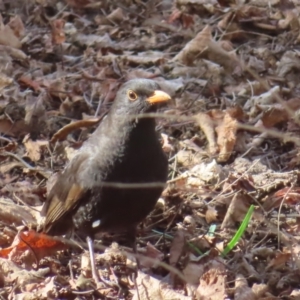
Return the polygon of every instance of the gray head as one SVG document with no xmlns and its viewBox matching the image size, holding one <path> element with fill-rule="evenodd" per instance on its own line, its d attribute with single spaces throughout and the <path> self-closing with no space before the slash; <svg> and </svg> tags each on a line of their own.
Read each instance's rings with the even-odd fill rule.
<svg viewBox="0 0 300 300">
<path fill-rule="evenodd" d="M 116 96 L 112 109 L 115 113 L 120 114 L 133 115 L 155 111 L 158 105 L 162 103 L 166 102 L 172 98 L 166 93 L 160 90 L 159 84 L 152 80 L 148 79 L 132 79 L 121 86 Z"/>
</svg>

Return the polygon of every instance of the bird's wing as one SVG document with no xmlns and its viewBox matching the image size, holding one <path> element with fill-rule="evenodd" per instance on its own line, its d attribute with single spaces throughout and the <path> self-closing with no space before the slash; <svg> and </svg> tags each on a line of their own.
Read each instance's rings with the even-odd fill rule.
<svg viewBox="0 0 300 300">
<path fill-rule="evenodd" d="M 81 154 L 71 161 L 70 165 L 67 168 L 57 179 L 48 196 L 41 213 L 45 217 L 44 228 L 45 233 L 50 230 L 53 224 L 60 220 L 77 205 L 80 200 L 86 191 L 86 189 L 78 182 L 76 174 L 80 169 L 81 165 L 85 162 L 87 157 L 85 155 Z"/>
</svg>

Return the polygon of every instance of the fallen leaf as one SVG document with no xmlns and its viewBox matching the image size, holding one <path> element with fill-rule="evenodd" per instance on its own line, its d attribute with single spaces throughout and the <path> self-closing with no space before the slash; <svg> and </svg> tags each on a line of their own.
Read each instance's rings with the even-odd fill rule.
<svg viewBox="0 0 300 300">
<path fill-rule="evenodd" d="M 61 44 L 65 42 L 65 34 L 64 32 L 65 20 L 61 19 L 56 19 L 51 22 L 52 30 L 52 40 L 53 44 L 57 45 Z"/>
<path fill-rule="evenodd" d="M 237 192 L 234 196 L 228 208 L 225 216 L 221 226 L 221 229 L 234 227 L 236 222 L 242 222 L 249 208 L 251 201 L 251 197 L 246 194 L 242 192 Z"/>
<path fill-rule="evenodd" d="M 30 135 L 26 135 L 23 140 L 23 143 L 26 149 L 26 154 L 32 161 L 36 162 L 40 160 L 41 158 L 42 152 L 42 148 L 47 146 L 48 145 L 48 141 L 44 140 L 38 140 L 34 141 L 28 136 Z"/>
<path fill-rule="evenodd" d="M 220 44 L 214 41 L 212 35 L 211 31 L 211 27 L 207 25 L 202 31 L 197 34 L 197 36 L 188 43 L 173 59 L 173 61 L 177 61 L 183 63 L 187 65 L 193 65 L 195 61 L 199 60 L 201 58 L 207 59 L 222 66 L 227 70 L 231 72 L 235 71 L 236 73 L 238 67 L 240 67 L 240 65 L 235 54 L 226 51 L 222 48 Z"/>
<path fill-rule="evenodd" d="M 14 30 L 8 25 L 4 25 L 2 21 L 2 17 L 1 16 L 0 25 L 0 44 L 10 46 L 14 48 L 21 48 L 22 45 L 19 39 L 15 34 Z"/>
<path fill-rule="evenodd" d="M 67 245 L 63 243 L 59 240 L 42 233 L 38 233 L 32 230 L 29 231 L 21 232 L 16 235 L 15 239 L 10 247 L 6 248 L 0 250 L 0 256 L 4 258 L 9 258 L 14 261 L 18 261 L 24 252 L 24 251 L 29 250 L 33 251 L 33 252 L 36 257 L 38 261 L 43 257 L 51 255 L 59 250 L 66 249 Z"/>
<path fill-rule="evenodd" d="M 203 131 L 207 139 L 208 143 L 209 153 L 213 155 L 217 153 L 218 148 L 216 140 L 215 130 L 214 129 L 215 127 L 214 122 L 210 116 L 208 114 L 204 113 L 198 113 L 195 117 L 196 120 L 198 124 Z"/>
<path fill-rule="evenodd" d="M 170 144 L 168 135 L 167 135 L 163 133 L 162 132 L 161 136 L 163 140 L 163 144 L 162 147 L 165 153 L 168 153 L 174 150 L 174 147 Z"/>
<path fill-rule="evenodd" d="M 200 283 L 197 289 L 197 293 L 198 297 L 199 300 L 225 300 L 227 297 L 226 288 L 225 283 L 226 285 L 226 277 L 225 273 L 218 269 L 210 269 L 200 277 Z"/>
<path fill-rule="evenodd" d="M 99 123 L 101 119 L 102 118 L 92 118 L 94 119 L 90 119 L 80 120 L 76 121 L 69 124 L 60 129 L 59 131 L 55 133 L 50 141 L 51 143 L 55 143 L 53 142 L 64 140 L 67 136 L 69 134 L 73 131 L 80 128 L 85 127 L 89 127 Z"/>
<path fill-rule="evenodd" d="M 35 213 L 39 214 L 39 212 L 34 211 L 30 209 L 27 207 L 15 204 L 12 200 L 6 197 L 1 197 L 0 200 L 0 218 L 3 224 L 11 225 L 14 224 L 18 226 L 24 224 L 24 223 L 29 224 L 35 224 L 36 222 Z"/>
<path fill-rule="evenodd" d="M 226 162 L 230 157 L 233 151 L 236 141 L 236 135 L 238 127 L 238 123 L 236 119 L 231 117 L 228 113 L 225 113 L 224 118 L 221 124 L 216 127 L 216 131 L 218 136 L 217 141 L 220 151 L 219 155 L 218 156 L 218 162 Z"/>
<path fill-rule="evenodd" d="M 208 207 L 205 214 L 205 218 L 208 224 L 210 224 L 217 221 L 218 214 L 217 210 L 213 207 L 209 205 L 208 206 Z"/>
<path fill-rule="evenodd" d="M 38 82 L 33 80 L 28 77 L 23 75 L 23 76 L 20 77 L 18 81 L 19 81 L 19 83 L 31 88 L 36 92 L 41 90 L 41 88 Z"/>
<path fill-rule="evenodd" d="M 169 261 L 170 265 L 176 267 L 176 265 L 178 262 L 184 251 L 186 243 L 186 237 L 185 232 L 184 230 L 179 228 L 176 233 L 172 242 L 170 249 L 170 256 Z"/>
<path fill-rule="evenodd" d="M 22 38 L 25 34 L 25 28 L 22 20 L 19 15 L 17 15 L 15 16 L 10 18 L 10 20 L 8 24 L 7 25 L 13 30 L 14 34 L 17 38 Z"/>
<path fill-rule="evenodd" d="M 166 284 L 159 280 L 149 275 L 147 275 L 139 271 L 136 280 L 137 288 L 138 289 L 134 291 L 132 300 L 147 300 L 151 299 L 160 300 L 170 299 L 183 300 L 192 300 L 192 297 L 185 296 L 177 292 Z"/>
<path fill-rule="evenodd" d="M 248 285 L 248 283 L 244 276 L 242 274 L 238 274 L 236 275 L 235 284 L 235 290 L 234 299 L 237 300 L 255 300 L 257 299 L 256 296 L 252 290 Z"/>
<path fill-rule="evenodd" d="M 269 263 L 266 268 L 266 270 L 272 269 L 276 269 L 275 270 L 282 267 L 291 259 L 292 255 L 291 253 L 277 253 L 276 257 L 272 259 Z"/>
</svg>

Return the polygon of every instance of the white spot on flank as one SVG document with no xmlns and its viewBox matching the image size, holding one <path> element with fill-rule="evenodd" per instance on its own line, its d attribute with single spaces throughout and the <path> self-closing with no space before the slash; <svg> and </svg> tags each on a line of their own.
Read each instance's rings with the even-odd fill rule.
<svg viewBox="0 0 300 300">
<path fill-rule="evenodd" d="M 97 227 L 101 224 L 101 220 L 97 220 L 92 223 L 92 228 L 96 228 Z"/>
</svg>

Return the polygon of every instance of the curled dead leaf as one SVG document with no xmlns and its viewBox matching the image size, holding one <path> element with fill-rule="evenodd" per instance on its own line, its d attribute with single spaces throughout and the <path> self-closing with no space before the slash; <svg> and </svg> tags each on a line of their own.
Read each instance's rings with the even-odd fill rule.
<svg viewBox="0 0 300 300">
<path fill-rule="evenodd" d="M 208 114 L 204 113 L 200 113 L 195 116 L 196 121 L 200 127 L 203 131 L 207 139 L 208 143 L 209 153 L 213 155 L 216 154 L 218 147 L 216 141 L 215 133 L 214 128 L 214 123 L 212 119 Z"/>
<path fill-rule="evenodd" d="M 226 111 L 224 118 L 221 124 L 216 127 L 216 131 L 218 136 L 217 141 L 220 151 L 220 152 L 218 156 L 218 162 L 226 162 L 230 157 L 233 151 L 236 141 L 236 135 L 238 127 L 238 123 L 236 119 L 232 118 Z"/>
<path fill-rule="evenodd" d="M 65 126 L 55 133 L 50 141 L 51 143 L 55 143 L 53 142 L 64 140 L 67 136 L 69 134 L 73 131 L 80 128 L 85 127 L 89 127 L 99 123 L 101 119 L 102 118 L 95 118 L 91 119 L 79 120 L 71 123 Z"/>
<path fill-rule="evenodd" d="M 220 44 L 213 39 L 211 31 L 211 27 L 207 25 L 202 31 L 197 34 L 197 36 L 188 43 L 173 59 L 173 61 L 177 61 L 185 64 L 190 66 L 194 64 L 194 62 L 201 58 L 209 60 L 220 65 L 225 69 L 230 72 L 235 71 L 236 73 L 238 67 L 242 68 L 234 52 L 228 52 L 224 50 Z"/>
</svg>

